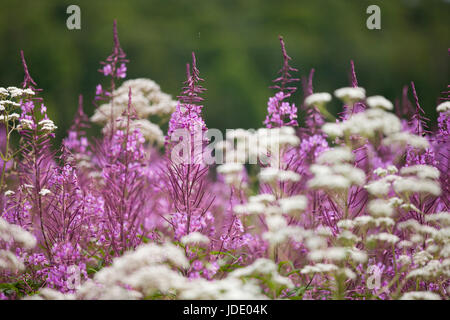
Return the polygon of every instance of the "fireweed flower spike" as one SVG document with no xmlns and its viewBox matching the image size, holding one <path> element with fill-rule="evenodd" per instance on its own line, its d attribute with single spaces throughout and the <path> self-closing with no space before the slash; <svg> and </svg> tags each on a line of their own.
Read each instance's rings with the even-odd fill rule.
<svg viewBox="0 0 450 320">
<path fill-rule="evenodd" d="M 25 188 L 27 200 L 33 205 L 32 213 L 30 218 L 39 222 L 40 237 L 43 238 L 48 257 L 52 260 L 51 246 L 45 226 L 45 211 L 42 190 L 47 189 L 53 165 L 52 160 L 54 153 L 51 149 L 51 140 L 54 136 L 53 130 L 56 128 L 48 117 L 43 103 L 43 99 L 37 96 L 37 93 L 41 91 L 31 77 L 24 56 L 23 51 L 21 51 L 21 57 L 25 75 L 22 87 L 34 91 L 36 95 L 25 97 L 21 102 L 22 113 L 20 117 L 19 131 L 21 136 L 21 142 L 20 146 L 21 154 L 19 166 L 19 180 L 21 185 L 29 185 L 33 188 Z M 36 109 L 40 107 L 40 112 Z M 22 123 L 27 123 L 26 127 Z"/>
<path fill-rule="evenodd" d="M 301 107 L 306 112 L 306 116 L 305 123 L 306 128 L 300 128 L 301 132 L 306 131 L 306 134 L 309 135 L 308 132 L 314 134 L 320 131 L 320 127 L 324 124 L 324 120 L 321 113 L 314 104 L 307 104 L 306 101 L 309 97 L 314 94 L 313 87 L 313 79 L 315 70 L 311 69 L 308 77 L 302 77 L 303 92 L 305 99 Z"/>
<path fill-rule="evenodd" d="M 200 77 L 195 56 L 192 52 L 192 65 L 187 64 L 187 79 L 175 111 L 172 115 L 169 124 L 168 135 L 166 139 L 166 149 L 168 177 L 169 184 L 167 186 L 175 212 L 171 216 L 170 222 L 174 233 L 174 238 L 178 240 L 192 232 L 203 230 L 206 234 L 210 235 L 213 217 L 209 209 L 215 198 L 208 194 L 206 177 L 209 167 L 203 163 L 202 159 L 205 143 L 204 133 L 207 129 L 201 115 L 203 105 L 199 105 L 204 99 L 199 95 L 206 90 L 199 84 L 204 80 Z"/>
<path fill-rule="evenodd" d="M 144 173 L 146 154 L 143 145 L 145 141 L 139 129 L 130 127 L 131 122 L 135 116 L 135 112 L 132 106 L 132 94 L 130 87 L 129 94 L 128 108 L 123 115 L 127 121 L 124 129 L 117 129 L 112 137 L 111 143 L 106 145 L 106 162 L 102 164 L 102 177 L 106 185 L 111 186 L 101 190 L 105 205 L 105 233 L 106 240 L 109 244 L 114 256 L 118 256 L 127 250 L 137 247 L 144 237 L 148 235 L 148 231 L 143 224 L 147 213 L 146 206 L 147 179 Z"/>
<path fill-rule="evenodd" d="M 290 66 L 289 62 L 292 58 L 287 54 L 284 41 L 282 36 L 279 36 L 283 57 L 283 65 L 279 72 L 280 76 L 272 81 L 276 84 L 270 87 L 279 91 L 273 97 L 269 98 L 268 104 L 268 114 L 264 122 L 267 128 L 280 127 L 285 125 L 288 126 L 297 126 L 297 107 L 284 100 L 290 97 L 297 89 L 296 87 L 291 85 L 294 82 L 296 82 L 300 79 L 292 77 L 291 72 L 297 72 L 298 70 Z"/>
<path fill-rule="evenodd" d="M 130 61 L 126 59 L 126 55 L 120 45 L 117 28 L 117 21 L 114 19 L 113 28 L 113 51 L 105 60 L 99 63 L 103 66 L 98 71 L 106 77 L 110 77 L 110 85 L 109 89 L 103 89 L 99 83 L 96 88 L 96 96 L 94 100 L 94 106 L 95 104 L 98 108 L 97 101 L 103 101 L 108 100 L 111 106 L 108 114 L 104 115 L 109 118 L 110 128 L 109 136 L 112 137 L 115 131 L 114 114 L 114 92 L 116 88 L 118 80 L 125 78 L 127 69 L 126 64 Z"/>
<path fill-rule="evenodd" d="M 89 117 L 85 113 L 83 109 L 83 96 L 79 94 L 78 108 L 71 126 L 68 131 L 67 136 L 63 141 L 64 146 L 74 159 L 76 163 L 76 168 L 78 175 L 79 182 L 82 184 L 88 183 L 89 179 L 87 169 L 92 167 L 91 161 L 92 159 L 92 154 L 89 141 L 86 135 L 86 129 L 90 128 L 90 124 Z"/>
</svg>

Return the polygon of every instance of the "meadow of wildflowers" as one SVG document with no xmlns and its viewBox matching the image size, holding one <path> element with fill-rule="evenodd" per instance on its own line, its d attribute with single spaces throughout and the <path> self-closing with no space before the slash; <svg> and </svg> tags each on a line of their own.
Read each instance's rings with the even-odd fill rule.
<svg viewBox="0 0 450 320">
<path fill-rule="evenodd" d="M 151 79 L 126 79 L 128 59 L 119 42 L 117 26 L 114 22 L 112 53 L 100 64 L 99 71 L 106 79 L 95 88 L 94 109 L 88 117 L 86 103 L 80 95 L 78 111 L 61 146 L 54 146 L 56 124 L 50 119 L 32 68 L 27 67 L 26 53 L 21 52 L 24 75 L 23 83 L 0 87 L 0 206 L 0 299 L 424 299 L 448 299 L 450 291 L 449 133 L 450 115 L 450 87 L 444 89 L 437 102 L 438 124 L 430 123 L 423 111 L 414 83 L 403 88 L 400 99 L 394 100 L 367 92 L 358 82 L 354 64 L 350 63 L 350 85 L 330 93 L 313 91 L 314 71 L 301 78 L 280 36 L 282 67 L 273 83 L 274 95 L 267 101 L 267 116 L 260 129 L 228 129 L 225 138 L 202 119 L 202 108 L 215 108 L 202 99 L 205 83 L 194 53 L 186 67 L 186 80 L 179 97 L 170 97 Z M 342 112 L 335 116 L 326 109 L 333 96 L 342 102 Z M 85 130 L 92 126 L 102 126 L 100 137 L 88 137 Z M 291 97 L 299 86 L 303 91 L 303 100 L 295 102 Z M 298 117 L 298 110 L 304 110 L 305 118 Z"/>
</svg>

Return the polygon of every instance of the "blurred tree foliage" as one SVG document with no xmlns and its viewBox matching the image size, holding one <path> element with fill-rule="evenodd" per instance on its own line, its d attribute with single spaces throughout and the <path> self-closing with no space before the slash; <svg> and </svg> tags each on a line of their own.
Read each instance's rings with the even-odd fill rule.
<svg viewBox="0 0 450 320">
<path fill-rule="evenodd" d="M 279 34 L 284 36 L 293 66 L 300 68 L 299 76 L 305 76 L 312 67 L 316 68 L 315 91 L 330 91 L 349 84 L 348 78 L 350 59 L 354 59 L 360 85 L 366 88 L 369 95 L 381 94 L 393 100 L 401 95 L 402 86 L 415 81 L 421 103 L 431 119 L 436 119 L 435 109 L 437 98 L 448 84 L 450 3 L 444 0 L 277 0 L 270 1 L 248 0 L 129 0 L 66 1 L 2 0 L 0 14 L 0 86 L 19 85 L 23 78 L 18 51 L 24 50 L 32 75 L 44 92 L 50 115 L 59 127 L 57 134 L 60 140 L 70 125 L 77 106 L 77 94 L 82 93 L 85 97 L 85 110 L 90 116 L 93 112 L 92 102 L 96 84 L 104 80 L 98 72 L 99 62 L 112 51 L 112 21 L 117 18 L 120 41 L 130 60 L 127 78 L 148 77 L 159 83 L 164 91 L 177 96 L 185 77 L 185 63 L 189 61 L 191 50 L 196 52 L 199 67 L 207 89 L 204 113 L 208 127 L 221 128 L 255 128 L 260 126 L 266 114 L 266 101 L 273 91 L 268 88 L 281 65 L 281 54 L 278 39 Z M 382 30 L 367 30 L 366 25 L 366 7 L 375 3 L 381 7 Z M 68 30 L 66 26 L 66 7 L 71 4 L 78 4 L 81 9 L 81 30 Z M 302 95 L 299 91 L 294 97 L 296 104 L 301 104 Z M 334 101 L 335 113 L 340 106 Z"/>
</svg>

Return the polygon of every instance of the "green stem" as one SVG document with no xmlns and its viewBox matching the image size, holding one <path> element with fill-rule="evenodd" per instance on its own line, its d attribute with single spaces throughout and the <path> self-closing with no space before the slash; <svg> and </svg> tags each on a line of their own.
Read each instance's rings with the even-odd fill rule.
<svg viewBox="0 0 450 320">
<path fill-rule="evenodd" d="M 336 122 L 336 117 L 335 117 L 323 106 L 317 106 L 317 108 L 320 112 L 321 113 L 329 120 L 332 122 Z"/>
<path fill-rule="evenodd" d="M 2 158 L 3 162 L 1 174 L 0 183 L 0 193 L 3 191 L 4 187 L 4 183 L 6 172 L 6 166 L 8 161 L 9 147 L 9 132 L 8 115 L 6 112 L 5 117 L 6 117 L 5 124 L 6 148 L 5 146 L 5 155 L 2 154 Z"/>
</svg>

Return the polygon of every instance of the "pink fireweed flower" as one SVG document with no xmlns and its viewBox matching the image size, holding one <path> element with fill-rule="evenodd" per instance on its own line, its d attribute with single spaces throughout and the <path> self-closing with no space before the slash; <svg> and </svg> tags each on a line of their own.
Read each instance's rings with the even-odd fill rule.
<svg viewBox="0 0 450 320">
<path fill-rule="evenodd" d="M 104 66 L 102 70 L 102 72 L 105 76 L 112 75 L 112 68 L 110 64 L 108 64 Z"/>
<path fill-rule="evenodd" d="M 125 78 L 126 76 L 127 67 L 126 67 L 125 63 L 122 63 L 118 69 L 117 68 L 117 73 L 116 73 L 118 78 Z"/>
<path fill-rule="evenodd" d="M 95 93 L 97 96 L 102 95 L 103 91 L 101 83 L 100 85 L 99 83 L 96 87 L 96 93 Z"/>
</svg>

